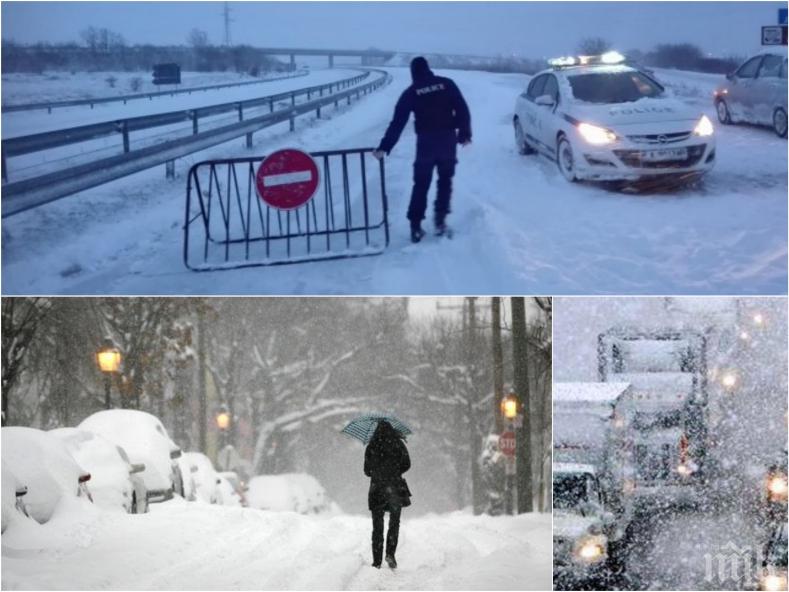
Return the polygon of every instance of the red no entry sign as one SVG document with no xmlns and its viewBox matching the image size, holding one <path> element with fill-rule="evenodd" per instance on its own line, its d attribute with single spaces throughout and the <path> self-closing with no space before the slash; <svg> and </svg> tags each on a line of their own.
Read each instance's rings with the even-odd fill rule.
<svg viewBox="0 0 789 592">
<path fill-rule="evenodd" d="M 308 153 L 295 149 L 285 149 L 274 152 L 265 158 L 258 169 L 256 176 L 256 185 L 258 194 L 263 201 L 272 207 L 283 210 L 290 210 L 298 208 L 310 201 L 317 191 L 319 182 L 319 170 L 316 162 Z"/>
<path fill-rule="evenodd" d="M 506 456 L 515 456 L 516 444 L 516 438 L 515 433 L 511 431 L 503 432 L 499 437 L 499 448 L 502 453 Z"/>
</svg>

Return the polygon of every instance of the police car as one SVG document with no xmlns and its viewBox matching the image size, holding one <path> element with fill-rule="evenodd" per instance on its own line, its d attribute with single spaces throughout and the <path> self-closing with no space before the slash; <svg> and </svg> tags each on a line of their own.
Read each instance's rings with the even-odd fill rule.
<svg viewBox="0 0 789 592">
<path fill-rule="evenodd" d="M 715 159 L 715 141 L 712 121 L 699 110 L 668 96 L 663 86 L 643 71 L 626 64 L 624 56 L 614 51 L 600 55 L 560 58 L 549 62 L 551 68 L 535 75 L 524 92 L 517 99 L 513 121 L 517 147 L 522 154 L 539 152 L 557 162 L 558 168 L 567 180 L 625 181 L 670 175 L 683 179 L 695 179 L 711 169 Z"/>
</svg>

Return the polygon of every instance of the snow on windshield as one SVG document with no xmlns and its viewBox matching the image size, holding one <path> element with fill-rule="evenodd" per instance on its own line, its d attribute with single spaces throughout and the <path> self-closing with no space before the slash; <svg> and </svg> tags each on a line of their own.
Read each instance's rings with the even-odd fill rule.
<svg viewBox="0 0 789 592">
<path fill-rule="evenodd" d="M 598 104 L 613 104 L 631 102 L 646 98 L 654 98 L 659 96 L 664 92 L 661 87 L 644 74 L 634 70 L 620 72 L 588 72 L 567 76 L 575 99 L 584 102 Z"/>
</svg>

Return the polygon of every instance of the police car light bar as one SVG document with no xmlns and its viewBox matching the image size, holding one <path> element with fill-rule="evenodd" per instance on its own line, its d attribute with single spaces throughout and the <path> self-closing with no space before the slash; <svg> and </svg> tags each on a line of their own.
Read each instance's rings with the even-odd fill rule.
<svg viewBox="0 0 789 592">
<path fill-rule="evenodd" d="M 627 60 L 623 55 L 616 51 L 610 51 L 601 55 L 593 56 L 562 57 L 548 60 L 549 65 L 554 68 L 573 67 L 571 66 L 600 64 L 611 65 L 623 63 Z"/>
</svg>

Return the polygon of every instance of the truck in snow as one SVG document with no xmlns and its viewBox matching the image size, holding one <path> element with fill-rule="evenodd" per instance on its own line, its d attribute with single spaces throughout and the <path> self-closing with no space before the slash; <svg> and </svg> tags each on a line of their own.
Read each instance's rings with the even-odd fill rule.
<svg viewBox="0 0 789 592">
<path fill-rule="evenodd" d="M 623 420 L 622 409 L 631 388 L 627 383 L 555 383 L 553 387 L 554 446 L 553 453 L 553 529 L 554 577 L 559 588 L 574 587 L 568 583 L 593 581 L 614 577 L 622 571 L 622 555 L 628 526 L 631 520 L 632 508 L 626 501 L 627 484 L 632 481 L 632 454 L 630 429 Z"/>
<path fill-rule="evenodd" d="M 619 407 L 620 421 L 626 424 L 632 436 L 632 478 L 627 487 L 631 503 L 638 506 L 670 505 L 695 502 L 705 481 L 705 463 L 708 451 L 708 435 L 707 338 L 700 331 L 664 329 L 650 331 L 618 327 L 598 335 L 598 371 L 601 382 L 628 383 L 630 387 L 628 395 Z"/>
</svg>

